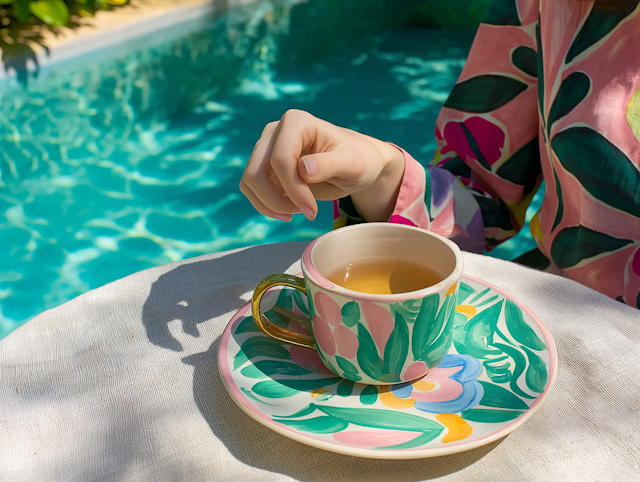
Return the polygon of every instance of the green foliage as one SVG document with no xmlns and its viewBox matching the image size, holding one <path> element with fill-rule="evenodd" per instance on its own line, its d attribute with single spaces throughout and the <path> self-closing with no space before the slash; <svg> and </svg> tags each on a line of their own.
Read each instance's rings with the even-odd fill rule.
<svg viewBox="0 0 640 482">
<path fill-rule="evenodd" d="M 354 382 L 353 381 L 344 379 L 338 385 L 336 391 L 337 395 L 343 397 L 348 397 L 353 391 L 354 386 Z"/>
<path fill-rule="evenodd" d="M 480 380 L 479 383 L 483 386 L 484 394 L 479 405 L 489 407 L 512 409 L 527 410 L 528 406 L 522 399 L 515 395 L 510 391 L 500 386 Z"/>
<path fill-rule="evenodd" d="M 525 412 L 524 411 L 516 410 L 504 410 L 482 409 L 470 409 L 462 412 L 461 416 L 463 419 L 475 422 L 490 423 L 500 423 L 515 419 Z"/>
<path fill-rule="evenodd" d="M 519 343 L 534 350 L 543 350 L 547 347 L 537 335 L 533 329 L 525 322 L 522 311 L 515 303 L 508 299 L 505 299 L 505 321 L 510 334 Z"/>
<path fill-rule="evenodd" d="M 407 325 L 402 315 L 397 312 L 395 319 L 395 327 L 388 340 L 384 352 L 384 357 L 387 373 L 399 379 L 405 362 L 407 358 L 409 347 L 409 333 Z"/>
<path fill-rule="evenodd" d="M 363 372 L 373 379 L 388 383 L 401 382 L 401 373 L 409 351 L 409 331 L 407 323 L 402 314 L 398 310 L 395 315 L 395 323 L 394 328 L 387 341 L 381 357 L 378 353 L 378 349 L 370 333 L 361 323 L 357 323 L 359 345 L 357 356 L 358 363 Z M 335 357 L 338 361 L 342 365 L 340 357 Z"/>
<path fill-rule="evenodd" d="M 351 327 L 355 325 L 359 321 L 360 317 L 360 309 L 358 303 L 353 301 L 347 303 L 342 307 L 341 311 L 343 322 L 346 326 Z"/>
<path fill-rule="evenodd" d="M 0 5 L 3 5 L 3 16 L 9 19 L 9 22 L 13 21 L 23 24 L 36 24 L 40 22 L 50 26 L 69 26 L 71 22 L 72 17 L 88 17 L 94 15 L 96 11 L 109 9 L 113 6 L 119 6 L 127 4 L 129 0 L 0 0 Z"/>
<path fill-rule="evenodd" d="M 562 190 L 561 185 L 556 172 L 555 167 L 552 162 L 552 168 L 553 170 L 556 189 L 556 193 L 558 200 L 558 206 L 556 212 L 556 216 L 553 223 L 552 228 L 552 232 L 560 224 L 564 211 L 564 207 Z"/>
<path fill-rule="evenodd" d="M 484 113 L 492 111 L 504 105 L 512 100 L 527 89 L 528 85 L 513 78 L 494 74 L 487 74 L 473 77 L 458 83 L 443 106 L 470 113 Z"/>
<path fill-rule="evenodd" d="M 234 371 L 250 359 L 260 356 L 283 359 L 291 359 L 289 351 L 279 342 L 265 336 L 260 335 L 249 338 L 243 342 L 240 349 L 234 358 Z M 248 317 L 247 320 L 253 321 L 252 317 Z"/>
<path fill-rule="evenodd" d="M 479 405 L 501 408 L 526 409 L 526 404 L 520 399 L 532 399 L 536 397 L 523 391 L 517 382 L 524 376 L 523 380 L 531 391 L 539 393 L 543 392 L 548 380 L 548 368 L 543 360 L 532 350 L 539 351 L 546 349 L 546 345 L 526 322 L 520 308 L 508 299 L 494 304 L 484 309 L 468 320 L 461 314 L 456 318 L 453 338 L 457 351 L 462 354 L 470 355 L 482 361 L 488 376 L 494 383 L 508 383 L 512 394 L 503 388 L 486 382 L 480 382 L 485 390 L 485 396 Z M 515 343 L 498 328 L 498 323 L 504 305 L 505 323 L 509 334 Z M 482 304 L 477 302 L 488 292 L 486 290 L 477 294 L 471 301 L 476 307 Z M 494 417 L 503 417 L 492 412 L 481 416 Z M 505 342 L 499 342 L 498 338 Z"/>
<path fill-rule="evenodd" d="M 378 395 L 378 388 L 374 385 L 366 385 L 362 390 L 360 397 L 360 402 L 364 405 L 373 405 L 377 401 Z"/>
<path fill-rule="evenodd" d="M 29 2 L 29 11 L 38 18 L 47 24 L 61 26 L 66 25 L 69 19 L 69 10 L 66 4 L 61 0 L 38 0 Z"/>
<path fill-rule="evenodd" d="M 570 63 L 579 55 L 594 45 L 613 31 L 615 27 L 633 12 L 640 2 L 637 0 L 631 0 L 623 9 L 615 11 L 610 11 L 599 8 L 593 8 L 585 22 L 575 38 L 566 56 L 565 63 Z"/>
<path fill-rule="evenodd" d="M 294 363 L 290 363 L 273 360 L 261 360 L 249 365 L 248 365 L 241 370 L 242 375 L 249 378 L 263 379 L 274 375 L 297 376 L 307 375 L 312 373 Z"/>
<path fill-rule="evenodd" d="M 640 217 L 640 172 L 632 160 L 622 151 L 603 135 L 587 126 L 573 126 L 556 133 L 551 140 L 551 146 L 563 168 L 575 177 L 587 192 L 598 201 L 636 217 Z M 586 258 L 581 251 L 605 252 L 616 249 L 616 245 L 629 243 L 628 241 L 615 238 L 607 239 L 606 235 L 599 236 L 582 227 L 575 227 L 564 236 L 573 243 L 580 241 L 580 246 L 569 266 L 559 266 L 563 269 L 576 264 L 582 259 Z M 575 245 L 569 245 L 563 240 L 559 249 L 564 250 L 568 247 L 573 250 Z M 555 257 L 552 251 L 553 260 L 565 260 L 561 257 Z M 587 88 L 585 83 L 581 89 Z"/>
<path fill-rule="evenodd" d="M 415 320 L 413 329 L 412 340 L 412 351 L 414 359 L 418 360 L 422 360 L 425 349 L 428 343 L 428 339 L 430 334 L 435 331 L 437 336 L 440 330 L 436 331 L 433 325 L 437 322 L 437 318 L 439 303 L 439 294 L 434 294 L 423 298 L 420 310 Z"/>
<path fill-rule="evenodd" d="M 469 296 L 475 293 L 475 289 L 470 286 L 467 284 L 461 281 L 460 284 L 458 298 L 457 302 L 458 304 L 462 304 L 466 301 Z"/>
<path fill-rule="evenodd" d="M 253 392 L 261 397 L 272 398 L 287 398 L 298 394 L 303 391 L 311 392 L 316 389 L 326 387 L 338 383 L 344 379 L 337 377 L 330 378 L 300 379 L 281 379 L 277 380 L 271 379 L 264 380 L 257 383 L 253 386 Z"/>
<path fill-rule="evenodd" d="M 482 311 L 473 317 L 463 326 L 457 326 L 454 332 L 453 339 L 458 353 L 472 356 L 482 360 L 485 356 L 499 354 L 499 351 L 494 348 L 492 344 L 495 331 L 502 307 L 502 302 L 498 302 Z"/>
<path fill-rule="evenodd" d="M 526 383 L 529 389 L 535 392 L 541 393 L 543 392 L 548 380 L 548 370 L 546 364 L 537 354 L 523 346 L 522 348 L 527 355 L 529 361 L 529 365 L 526 372 Z"/>
<path fill-rule="evenodd" d="M 279 419 L 278 422 L 298 430 L 314 433 L 324 434 L 329 433 L 334 433 L 348 428 L 349 422 L 334 417 L 326 416 L 321 416 L 315 418 L 299 420 Z"/>
<path fill-rule="evenodd" d="M 435 331 L 430 334 L 424 351 L 422 360 L 426 363 L 427 367 L 432 368 L 438 365 L 444 358 L 452 342 L 456 302 L 455 295 L 451 295 L 446 297 L 445 301 L 436 318 Z"/>
<path fill-rule="evenodd" d="M 439 433 L 443 431 L 443 427 L 435 421 L 411 414 L 383 409 L 370 409 L 323 406 L 318 405 L 314 407 L 330 416 L 344 420 L 355 425 L 381 429 L 388 429 L 406 431 L 435 431 Z"/>
<path fill-rule="evenodd" d="M 292 290 L 292 294 L 295 304 L 304 314 L 308 316 L 309 315 L 309 311 L 305 302 L 303 298 L 303 296 L 301 292 L 296 290 Z"/>
<path fill-rule="evenodd" d="M 525 371 L 526 363 L 526 359 L 521 350 L 518 349 L 513 346 L 500 343 L 493 343 L 495 347 L 500 349 L 504 353 L 511 357 L 515 364 L 512 375 L 510 378 L 509 386 L 514 393 L 523 398 L 532 399 L 536 397 L 526 394 L 518 385 L 518 380 Z"/>
<path fill-rule="evenodd" d="M 540 155 L 538 137 L 534 139 L 519 149 L 496 170 L 497 175 L 514 183 L 524 186 L 524 194 L 530 193 L 538 184 L 538 179 L 541 173 Z"/>
<path fill-rule="evenodd" d="M 383 374 L 384 366 L 384 361 L 379 357 L 377 348 L 374 341 L 369 332 L 361 323 L 358 323 L 358 334 L 359 346 L 357 354 L 357 359 L 361 369 L 368 376 L 376 380 L 380 380 Z"/>
<path fill-rule="evenodd" d="M 551 128 L 554 123 L 568 114 L 587 96 L 591 87 L 591 80 L 584 72 L 574 72 L 563 80 L 558 91 L 558 93 L 550 109 L 547 124 L 547 133 L 551 134 Z"/>
<path fill-rule="evenodd" d="M 618 238 L 592 230 L 583 225 L 566 227 L 557 234 L 552 243 L 551 252 L 551 256 L 562 270 L 576 265 L 586 259 L 594 257 L 600 254 L 615 251 L 633 242 L 632 240 Z M 612 192 L 611 199 L 615 199 Z"/>
<path fill-rule="evenodd" d="M 338 355 L 336 355 L 335 359 L 339 366 L 342 370 L 344 372 L 344 376 L 350 379 L 355 380 L 361 380 L 361 377 L 357 373 L 358 371 L 356 367 L 351 363 L 349 361 Z"/>
</svg>

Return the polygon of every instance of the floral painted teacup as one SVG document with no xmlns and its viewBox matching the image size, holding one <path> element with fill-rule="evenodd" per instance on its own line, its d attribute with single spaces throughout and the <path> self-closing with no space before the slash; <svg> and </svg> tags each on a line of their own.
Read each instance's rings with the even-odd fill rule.
<svg viewBox="0 0 640 482">
<path fill-rule="evenodd" d="M 445 358 L 451 343 L 459 282 L 463 269 L 463 261 L 458 245 L 443 237 L 416 227 L 386 223 L 366 223 L 342 228 L 328 233 L 314 240 L 303 253 L 302 264 L 304 279 L 286 274 L 271 275 L 260 282 L 253 296 L 252 311 L 255 322 L 266 335 L 279 341 L 316 350 L 327 367 L 341 377 L 364 384 L 385 385 L 407 382 L 424 376 Z M 434 285 L 415 291 L 393 294 L 371 294 L 350 290 L 329 281 L 326 276 L 338 267 L 377 259 L 389 259 L 421 265 L 438 274 L 441 281 Z M 280 285 L 291 287 L 299 290 L 307 296 L 313 336 L 289 330 L 269 321 L 260 308 L 261 298 L 268 289 Z"/>
</svg>

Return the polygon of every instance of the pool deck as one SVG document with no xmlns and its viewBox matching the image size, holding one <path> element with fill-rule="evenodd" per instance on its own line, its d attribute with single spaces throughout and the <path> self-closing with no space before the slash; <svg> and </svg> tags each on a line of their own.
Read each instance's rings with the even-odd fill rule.
<svg viewBox="0 0 640 482">
<path fill-rule="evenodd" d="M 94 50 L 130 40 L 182 22 L 204 18 L 221 13 L 231 6 L 255 2 L 257 0 L 130 0 L 131 4 L 109 11 L 98 11 L 94 17 L 83 19 L 81 26 L 74 28 L 66 28 L 56 33 L 46 30 L 42 33 L 43 40 L 42 45 L 31 43 L 39 67 L 50 65 Z M 0 62 L 0 78 L 15 76 L 16 71 Z M 27 61 L 28 70 L 34 70 L 36 66 L 34 61 Z"/>
</svg>

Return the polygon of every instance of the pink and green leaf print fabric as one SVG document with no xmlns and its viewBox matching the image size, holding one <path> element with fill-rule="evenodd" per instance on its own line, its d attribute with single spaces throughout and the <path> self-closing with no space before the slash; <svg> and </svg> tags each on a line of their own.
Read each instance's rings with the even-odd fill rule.
<svg viewBox="0 0 640 482">
<path fill-rule="evenodd" d="M 629 305 L 640 308 L 640 54 L 640 0 L 631 0 L 623 10 L 607 11 L 578 0 L 494 0 L 480 27 L 462 73 L 439 115 L 436 128 L 438 148 L 429 166 L 424 168 L 405 151 L 405 172 L 395 209 L 389 221 L 423 227 L 456 241 L 462 249 L 474 252 L 489 250 L 518 233 L 524 224 L 526 210 L 544 178 L 547 186 L 542 207 L 531 222 L 531 231 L 550 270 L 581 283 Z M 334 204 L 334 228 L 363 221 L 352 201 L 348 197 Z"/>
</svg>

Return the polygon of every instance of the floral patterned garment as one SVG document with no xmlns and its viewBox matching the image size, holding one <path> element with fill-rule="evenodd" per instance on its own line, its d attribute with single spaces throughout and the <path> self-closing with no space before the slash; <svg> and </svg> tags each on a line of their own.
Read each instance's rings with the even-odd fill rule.
<svg viewBox="0 0 640 482">
<path fill-rule="evenodd" d="M 575 0 L 494 0 L 479 28 L 463 72 L 438 117 L 436 132 L 439 148 L 426 170 L 405 151 L 406 168 L 398 199 L 390 221 L 419 226 L 449 237 L 466 250 L 477 252 L 490 249 L 518 233 L 524 224 L 525 212 L 543 179 L 547 186 L 542 207 L 531 222 L 531 231 L 551 270 L 640 309 L 640 0 L 634 0 L 622 11 L 612 12 L 595 8 L 592 3 Z M 363 221 L 349 197 L 337 202 L 334 209 L 334 228 Z"/>
</svg>

